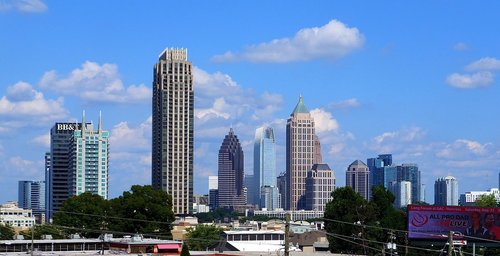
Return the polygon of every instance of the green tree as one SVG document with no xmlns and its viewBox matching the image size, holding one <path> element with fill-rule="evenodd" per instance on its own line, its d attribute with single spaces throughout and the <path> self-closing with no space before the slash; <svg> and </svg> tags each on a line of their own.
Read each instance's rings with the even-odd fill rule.
<svg viewBox="0 0 500 256">
<path fill-rule="evenodd" d="M 79 233 L 86 237 L 97 237 L 101 233 L 99 230 L 107 229 L 107 219 L 106 219 L 108 208 L 108 202 L 100 196 L 87 192 L 76 196 L 74 196 L 65 201 L 59 211 L 54 216 L 54 225 L 64 227 L 67 234 L 74 233 Z"/>
<path fill-rule="evenodd" d="M 3 225 L 5 224 L 0 223 L 0 240 L 13 240 L 14 238 L 15 232 L 12 226 L 8 225 Z"/>
<path fill-rule="evenodd" d="M 34 235 L 34 239 L 42 239 L 44 234 L 45 235 L 51 235 L 53 239 L 62 239 L 66 238 L 65 233 L 59 228 L 52 225 L 46 224 L 44 225 L 35 225 L 33 233 Z M 24 236 L 25 239 L 31 239 L 32 232 L 30 228 L 29 230 L 20 232 L 20 234 Z"/>
<path fill-rule="evenodd" d="M 214 225 L 208 225 L 200 224 L 192 228 L 188 228 L 186 238 L 187 236 L 186 242 L 189 247 L 190 248 L 195 251 L 204 251 L 208 247 L 218 242 L 223 231 L 223 229 Z"/>
<path fill-rule="evenodd" d="M 345 240 L 357 240 L 356 243 L 365 243 L 360 239 L 365 239 L 366 235 L 366 231 L 363 226 L 374 219 L 374 211 L 368 203 L 360 194 L 353 191 L 351 187 L 344 187 L 336 189 L 332 193 L 332 200 L 327 203 L 324 215 L 325 221 L 325 227 L 329 235 L 327 236 L 330 246 L 330 251 L 338 253 L 366 254 L 365 248 L 349 242 Z"/>
<path fill-rule="evenodd" d="M 475 205 L 479 207 L 497 207 L 497 202 L 495 196 L 492 194 L 485 194 L 480 196 L 479 196 L 475 202 Z"/>
<path fill-rule="evenodd" d="M 189 248 L 187 244 L 185 243 L 183 243 L 181 252 L 181 256 L 190 256 Z"/>
<path fill-rule="evenodd" d="M 139 233 L 151 235 L 158 235 L 171 237 L 171 229 L 170 224 L 175 218 L 172 208 L 172 200 L 170 195 L 165 191 L 153 189 L 153 187 L 148 185 L 147 186 L 133 185 L 130 191 L 123 192 L 123 195 L 110 201 L 110 212 L 111 216 L 118 216 L 123 219 L 114 218 L 110 218 L 109 229 L 130 233 Z"/>
</svg>

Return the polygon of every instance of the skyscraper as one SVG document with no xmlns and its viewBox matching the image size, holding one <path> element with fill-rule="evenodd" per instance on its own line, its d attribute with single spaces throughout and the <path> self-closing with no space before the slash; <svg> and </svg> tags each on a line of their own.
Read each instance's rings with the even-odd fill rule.
<svg viewBox="0 0 500 256">
<path fill-rule="evenodd" d="M 75 130 L 69 142 L 69 160 L 69 197 L 79 195 L 85 192 L 90 192 L 101 196 L 105 199 L 108 199 L 108 185 L 109 163 L 108 159 L 109 147 L 108 138 L 109 140 L 109 132 L 104 130 L 102 126 L 102 119 L 100 115 L 97 130 L 94 130 L 93 125 L 85 123 L 85 115 L 83 117 L 81 129 Z"/>
<path fill-rule="evenodd" d="M 32 209 L 32 214 L 36 217 L 38 222 L 40 222 L 42 218 L 41 214 L 45 214 L 45 181 L 19 181 L 18 188 L 18 207 L 26 209 Z"/>
<path fill-rule="evenodd" d="M 70 179 L 69 164 L 69 143 L 74 134 L 74 131 L 80 129 L 82 124 L 80 123 L 57 123 L 51 128 L 50 135 L 50 151 L 45 155 L 46 177 L 46 220 L 50 222 L 55 212 L 60 208 L 62 204 L 69 196 Z"/>
<path fill-rule="evenodd" d="M 315 142 L 316 138 L 315 131 L 314 120 L 303 102 L 302 97 L 299 97 L 299 101 L 290 116 L 287 122 L 286 133 L 286 179 L 288 191 L 287 192 L 286 209 L 295 210 L 305 209 L 306 205 L 305 190 L 305 180 L 308 172 L 314 164 L 315 152 Z"/>
<path fill-rule="evenodd" d="M 154 67 L 153 89 L 152 143 L 152 184 L 154 188 L 164 190 L 171 196 L 174 214 L 188 214 L 192 211 L 193 197 L 193 164 L 194 112 L 194 96 L 193 85 L 192 64 L 187 58 L 187 49 L 175 49 L 171 48 L 163 51 Z"/>
<path fill-rule="evenodd" d="M 254 168 L 255 190 L 260 197 L 259 202 L 261 208 L 267 208 L 271 210 L 278 207 L 278 196 L 276 168 L 276 153 L 274 133 L 273 128 L 264 126 L 256 129 L 254 145 Z M 266 202 L 269 198 L 274 202 Z"/>
<path fill-rule="evenodd" d="M 218 158 L 218 203 L 219 207 L 229 208 L 246 204 L 246 200 L 244 192 L 244 157 L 242 148 L 237 137 L 234 133 L 232 127 L 229 132 L 225 137 L 220 148 Z"/>
<path fill-rule="evenodd" d="M 46 217 L 49 222 L 57 210 L 58 211 L 65 200 L 72 196 L 87 192 L 100 195 L 106 200 L 108 197 L 108 180 L 109 170 L 108 151 L 109 145 L 108 140 L 110 132 L 103 130 L 101 115 L 99 118 L 98 127 L 95 131 L 92 123 L 86 123 L 84 112 L 81 123 L 56 123 L 51 130 L 51 139 L 50 152 L 46 154 L 45 158 L 46 174 Z"/>
<path fill-rule="evenodd" d="M 457 206 L 459 198 L 458 189 L 458 183 L 455 177 L 451 176 L 447 176 L 442 178 L 438 178 L 435 182 L 434 189 L 435 194 L 434 204 L 442 206 Z"/>
<path fill-rule="evenodd" d="M 412 190 L 411 195 L 411 202 L 414 203 L 420 202 L 421 200 L 420 195 L 421 197 L 421 174 L 420 172 L 417 164 L 403 164 L 399 166 L 397 166 L 397 181 L 407 181 L 411 182 L 411 186 Z"/>
<path fill-rule="evenodd" d="M 311 169 L 307 174 L 306 183 L 306 210 L 311 210 L 324 211 L 327 202 L 331 200 L 331 193 L 335 188 L 335 178 L 334 171 L 326 164 L 314 164 Z"/>
<path fill-rule="evenodd" d="M 382 154 L 375 158 L 367 158 L 367 165 L 369 168 L 371 179 L 372 185 L 375 186 L 383 185 L 385 188 L 389 188 L 389 182 L 397 180 L 396 173 L 396 169 L 392 165 L 392 154 Z"/>
<path fill-rule="evenodd" d="M 394 207 L 399 208 L 406 207 L 407 205 L 412 203 L 412 199 L 411 201 L 412 195 L 411 182 L 407 181 L 393 181 L 389 183 L 389 187 L 388 190 L 395 196 Z"/>
<path fill-rule="evenodd" d="M 370 200 L 370 188 L 371 190 L 370 181 L 370 173 L 367 165 L 360 160 L 356 160 L 348 166 L 346 173 L 346 186 L 352 187 L 354 191 L 358 193 L 367 200 Z"/>
</svg>

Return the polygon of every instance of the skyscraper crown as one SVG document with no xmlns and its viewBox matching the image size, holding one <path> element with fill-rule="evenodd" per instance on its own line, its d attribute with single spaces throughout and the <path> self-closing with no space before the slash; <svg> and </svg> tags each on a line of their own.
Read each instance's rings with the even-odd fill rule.
<svg viewBox="0 0 500 256">
<path fill-rule="evenodd" d="M 309 113 L 309 111 L 303 102 L 302 97 L 301 95 L 299 98 L 299 101 L 296 106 L 294 110 L 291 115 L 294 115 L 298 113 Z"/>
</svg>

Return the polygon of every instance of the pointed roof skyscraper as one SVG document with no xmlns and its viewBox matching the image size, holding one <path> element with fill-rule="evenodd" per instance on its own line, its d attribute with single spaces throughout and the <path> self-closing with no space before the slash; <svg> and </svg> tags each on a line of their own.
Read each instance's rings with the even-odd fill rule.
<svg viewBox="0 0 500 256">
<path fill-rule="evenodd" d="M 298 113 L 309 113 L 309 111 L 308 109 L 303 102 L 302 97 L 303 96 L 299 96 L 299 101 L 291 114 L 292 115 L 294 115 Z"/>
</svg>

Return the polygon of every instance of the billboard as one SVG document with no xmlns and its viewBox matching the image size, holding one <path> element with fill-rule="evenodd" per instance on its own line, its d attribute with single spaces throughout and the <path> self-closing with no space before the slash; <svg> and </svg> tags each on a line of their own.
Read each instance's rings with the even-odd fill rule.
<svg viewBox="0 0 500 256">
<path fill-rule="evenodd" d="M 479 238 L 478 240 L 483 239 L 500 240 L 500 208 L 488 208 L 468 206 L 436 206 L 408 205 L 408 237 L 411 239 L 447 239 L 450 230 L 456 233 L 455 239 L 463 235 Z M 475 240 L 466 236 L 465 240 Z"/>
</svg>

